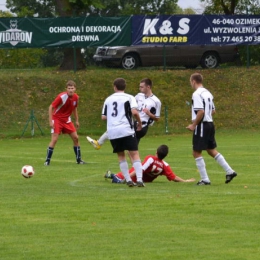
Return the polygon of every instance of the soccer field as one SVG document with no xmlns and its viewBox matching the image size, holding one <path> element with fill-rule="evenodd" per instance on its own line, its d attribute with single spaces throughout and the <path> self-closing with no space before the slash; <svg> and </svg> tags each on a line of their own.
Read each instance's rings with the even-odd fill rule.
<svg viewBox="0 0 260 260">
<path fill-rule="evenodd" d="M 217 132 L 218 151 L 222 153 L 231 166 L 239 174 L 231 183 L 225 184 L 225 174 L 220 166 L 205 153 L 204 156 L 211 182 L 211 186 L 198 186 L 193 183 L 180 183 L 170 182 L 163 176 L 158 177 L 153 183 L 148 183 L 145 188 L 129 188 L 123 184 L 112 184 L 102 177 L 108 168 L 113 172 L 119 172 L 117 160 L 108 141 L 98 152 L 88 144 L 84 136 L 80 137 L 82 157 L 87 163 L 86 165 L 76 165 L 71 141 L 68 136 L 61 136 L 54 151 L 53 158 L 50 167 L 43 166 L 50 136 L 19 139 L 0 139 L 0 219 L 0 259 L 7 260 L 73 259 L 77 260 L 94 259 L 136 259 L 221 260 L 257 260 L 260 251 L 259 242 L 259 201 L 260 197 L 259 132 Z M 155 154 L 156 148 L 162 144 L 167 144 L 171 151 L 165 161 L 169 163 L 176 174 L 185 179 L 193 177 L 199 180 L 199 174 L 196 168 L 191 149 L 191 133 L 183 135 L 172 135 L 152 136 L 148 134 L 140 143 L 141 158 L 149 154 Z M 20 171 L 24 164 L 34 165 L 35 175 L 29 179 L 22 178 Z"/>
</svg>

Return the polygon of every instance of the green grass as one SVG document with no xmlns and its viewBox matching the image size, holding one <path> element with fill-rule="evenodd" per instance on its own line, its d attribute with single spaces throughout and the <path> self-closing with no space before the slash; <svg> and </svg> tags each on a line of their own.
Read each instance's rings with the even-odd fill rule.
<svg viewBox="0 0 260 260">
<path fill-rule="evenodd" d="M 165 177 L 160 177 L 153 183 L 148 183 L 145 188 L 129 188 L 125 185 L 113 184 L 104 180 L 103 175 L 108 168 L 117 173 L 119 169 L 116 157 L 112 152 L 110 144 L 106 143 L 100 151 L 96 151 L 85 141 L 85 136 L 81 136 L 82 158 L 87 161 L 88 165 L 76 165 L 71 141 L 68 136 L 61 136 L 54 152 L 52 163 L 48 168 L 43 165 L 50 136 L 44 137 L 17 139 L 0 139 L 0 213 L 0 259 L 9 260 L 73 259 L 77 260 L 86 259 L 166 259 L 191 260 L 195 259 L 216 260 L 254 260 L 259 254 L 259 179 L 260 175 L 258 138 L 260 131 L 234 131 L 232 132 L 218 132 L 217 138 L 219 150 L 238 173 L 238 177 L 229 184 L 224 184 L 225 174 L 212 158 L 204 154 L 205 160 L 212 185 L 203 187 L 190 183 L 176 183 L 167 181 Z M 170 153 L 166 160 L 172 167 L 175 173 L 183 178 L 199 177 L 191 151 L 191 134 L 153 136 L 149 133 L 140 143 L 141 158 L 148 154 L 154 154 L 157 147 L 161 144 L 167 144 L 170 148 Z M 21 167 L 26 164 L 34 165 L 36 175 L 30 179 L 23 178 L 20 173 Z"/>
<path fill-rule="evenodd" d="M 77 83 L 77 91 L 80 96 L 79 107 L 80 126 L 79 133 L 86 135 L 101 134 L 105 129 L 105 123 L 100 119 L 102 107 L 105 98 L 113 92 L 112 83 L 116 77 L 125 77 L 127 84 L 127 92 L 135 95 L 139 90 L 139 83 L 142 78 L 147 77 L 151 78 L 154 84 L 153 91 L 162 102 L 161 120 L 150 129 L 151 133 L 158 135 L 165 134 L 165 120 L 168 119 L 168 132 L 173 134 L 186 132 L 185 128 L 190 119 L 190 108 L 186 105 L 186 101 L 191 101 L 192 90 L 189 81 L 190 74 L 199 71 L 204 75 L 205 85 L 213 94 L 217 112 L 215 116 L 217 129 L 245 129 L 256 130 L 260 128 L 260 123 L 258 119 L 259 110 L 260 90 L 259 86 L 260 78 L 259 67 L 250 67 L 249 69 L 241 67 L 229 67 L 210 70 L 200 70 L 168 69 L 164 71 L 160 69 L 143 69 L 128 71 L 120 69 L 112 69 L 92 67 L 87 70 L 75 73 L 71 71 L 62 72 L 48 69 L 42 70 L 0 70 L 2 85 L 0 92 L 2 98 L 0 104 L 1 120 L 0 138 L 18 137 L 21 135 L 32 110 L 34 110 L 35 116 L 45 133 L 49 133 L 48 116 L 48 107 L 60 91 L 64 91 L 67 80 L 72 79 Z M 30 124 L 25 134 L 30 137 Z M 41 135 L 36 126 L 36 135 Z M 164 109 L 168 108 L 167 115 Z"/>
</svg>

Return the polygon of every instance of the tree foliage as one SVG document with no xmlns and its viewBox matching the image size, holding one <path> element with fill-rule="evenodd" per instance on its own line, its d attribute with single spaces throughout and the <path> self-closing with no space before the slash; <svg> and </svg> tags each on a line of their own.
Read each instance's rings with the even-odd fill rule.
<svg viewBox="0 0 260 260">
<path fill-rule="evenodd" d="M 256 15 L 260 14 L 260 0 L 202 0 L 200 1 L 206 4 L 205 12 L 203 13 L 208 14 L 232 15 Z M 240 56 L 241 61 L 244 65 L 248 63 L 248 56 L 250 65 L 260 65 L 260 45 L 256 45 L 250 46 L 238 45 Z"/>
<path fill-rule="evenodd" d="M 11 12 L 15 14 L 19 17 L 31 16 L 50 17 L 54 16 L 55 12 L 54 4 L 55 0 L 39 0 L 41 1 L 35 0 L 6 0 L 6 6 Z"/>
<path fill-rule="evenodd" d="M 4 11 L 0 10 L 0 18 L 3 17 L 13 17 L 13 14 L 8 11 Z"/>
<path fill-rule="evenodd" d="M 200 1 L 206 5 L 204 13 L 207 14 L 219 14 L 230 15 L 239 14 L 237 15 L 244 14 L 252 14 L 252 15 L 260 13 L 260 5 L 259 0 L 202 0 Z"/>
<path fill-rule="evenodd" d="M 179 11 L 177 3 L 178 0 L 135 0 L 137 1 L 129 0 L 54 0 L 40 0 L 42 1 L 34 0 L 7 0 L 6 4 L 7 8 L 9 8 L 11 12 L 24 17 L 24 14 L 28 16 L 35 15 L 42 17 L 65 16 L 84 16 L 88 15 L 111 16 L 133 15 L 136 14 L 173 14 Z"/>
</svg>

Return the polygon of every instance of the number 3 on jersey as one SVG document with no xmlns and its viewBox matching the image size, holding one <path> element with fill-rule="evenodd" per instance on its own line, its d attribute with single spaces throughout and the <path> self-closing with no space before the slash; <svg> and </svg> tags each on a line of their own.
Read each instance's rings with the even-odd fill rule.
<svg viewBox="0 0 260 260">
<path fill-rule="evenodd" d="M 112 117 L 116 117 L 118 115 L 117 102 L 113 102 L 113 111 L 114 111 L 111 115 Z"/>
</svg>

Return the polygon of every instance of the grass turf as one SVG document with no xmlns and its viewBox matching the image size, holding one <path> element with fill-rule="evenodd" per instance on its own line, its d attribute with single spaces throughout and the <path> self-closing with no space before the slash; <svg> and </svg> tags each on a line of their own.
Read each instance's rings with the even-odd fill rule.
<svg viewBox="0 0 260 260">
<path fill-rule="evenodd" d="M 119 169 L 116 157 L 111 151 L 110 143 L 106 143 L 99 152 L 95 150 L 85 141 L 85 136 L 81 136 L 82 158 L 87 161 L 88 165 L 76 165 L 71 141 L 68 136 L 61 136 L 53 155 L 53 159 L 49 167 L 43 166 L 49 138 L 45 137 L 22 139 L 0 139 L 0 172 L 0 231 L 0 259 L 8 260 L 15 259 L 133 259 L 191 259 L 234 260 L 255 259 L 259 252 L 258 236 L 259 228 L 259 147 L 255 140 L 259 137 L 259 132 L 233 131 L 232 134 L 221 132 L 217 134 L 218 148 L 239 175 L 229 184 L 225 184 L 225 174 L 215 161 L 204 153 L 204 156 L 212 185 L 203 187 L 190 183 L 176 183 L 167 181 L 162 175 L 152 183 L 148 183 L 145 188 L 130 188 L 121 184 L 113 184 L 104 180 L 103 175 L 108 168 L 116 173 Z M 148 154 L 154 154 L 157 147 L 161 144 L 167 144 L 170 148 L 170 153 L 166 159 L 176 174 L 183 178 L 199 177 L 191 151 L 191 134 L 153 136 L 149 135 L 140 142 L 140 153 L 142 158 Z M 32 179 L 24 179 L 20 173 L 21 167 L 26 164 L 34 165 L 36 173 Z"/>
</svg>

